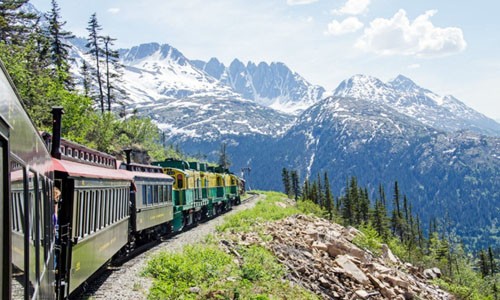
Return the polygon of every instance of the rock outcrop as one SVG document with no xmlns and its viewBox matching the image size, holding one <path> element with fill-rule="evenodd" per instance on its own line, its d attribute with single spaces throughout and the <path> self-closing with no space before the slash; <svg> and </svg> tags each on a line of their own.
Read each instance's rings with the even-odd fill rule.
<svg viewBox="0 0 500 300">
<path fill-rule="evenodd" d="M 452 295 L 431 284 L 428 280 L 440 276 L 440 271 L 436 268 L 425 270 L 420 270 L 408 263 L 402 263 L 390 250 L 387 246 L 383 247 L 381 256 L 377 257 L 367 251 L 361 249 L 352 243 L 353 238 L 360 232 L 353 228 L 345 228 L 340 225 L 312 216 L 296 215 L 279 221 L 265 224 L 265 233 L 272 237 L 272 241 L 265 241 L 256 233 L 236 233 L 238 238 L 234 243 L 239 245 L 260 244 L 274 253 L 278 260 L 289 269 L 288 280 L 301 285 L 326 299 L 455 299 Z"/>
</svg>

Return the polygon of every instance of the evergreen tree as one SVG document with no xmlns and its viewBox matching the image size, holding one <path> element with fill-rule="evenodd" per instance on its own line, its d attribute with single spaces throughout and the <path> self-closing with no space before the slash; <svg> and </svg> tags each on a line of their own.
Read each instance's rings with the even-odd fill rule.
<svg viewBox="0 0 500 300">
<path fill-rule="evenodd" d="M 355 205 L 354 207 L 355 203 L 353 200 L 354 199 L 351 190 L 349 183 L 347 184 L 345 196 L 342 199 L 342 207 L 341 212 L 342 210 L 342 217 L 346 225 L 354 225 L 355 223 L 355 210 L 354 212 Z M 353 176 L 351 179 L 351 185 L 355 184 L 356 180 Z M 357 186 L 355 190 L 357 194 Z"/>
<path fill-rule="evenodd" d="M 375 202 L 375 205 L 373 215 L 373 224 L 374 228 L 382 239 L 387 240 L 388 236 L 387 227 L 388 229 L 387 220 L 387 214 L 385 206 L 382 201 L 377 199 Z"/>
<path fill-rule="evenodd" d="M 81 71 L 82 79 L 83 93 L 85 97 L 89 97 L 90 95 L 91 86 L 92 82 L 90 68 L 86 61 L 84 61 L 82 62 Z"/>
<path fill-rule="evenodd" d="M 297 201 L 299 197 L 300 193 L 299 177 L 297 172 L 296 170 L 292 170 L 291 173 L 291 183 L 292 189 L 294 196 L 295 201 Z"/>
<path fill-rule="evenodd" d="M 393 234 L 399 237 L 400 241 L 403 241 L 402 219 L 402 215 L 400 205 L 400 195 L 397 181 L 395 181 L 394 188 L 393 204 L 393 208 L 391 222 L 391 226 Z"/>
<path fill-rule="evenodd" d="M 352 225 L 360 224 L 360 212 L 359 205 L 360 207 L 359 192 L 357 182 L 357 178 L 353 176 L 350 181 L 349 190 L 349 200 L 351 205 L 350 210 L 351 208 L 351 214 L 352 216 L 349 224 Z"/>
<path fill-rule="evenodd" d="M 331 220 L 333 219 L 333 207 L 334 203 L 333 202 L 333 197 L 330 188 L 329 180 L 327 172 L 325 172 L 324 175 L 325 194 L 324 199 L 325 197 L 325 207 L 327 211 L 328 215 L 328 219 Z"/>
<path fill-rule="evenodd" d="M 498 270 L 497 269 L 497 264 L 496 264 L 494 255 L 491 246 L 489 246 L 488 249 L 488 255 L 490 270 L 490 274 L 494 275 L 495 274 L 496 274 Z"/>
<path fill-rule="evenodd" d="M 35 14 L 23 12 L 20 8 L 30 1 L 28 0 L 4 0 L 0 2 L 0 41 L 10 45 L 25 45 L 33 31 L 33 28 L 37 26 L 38 18 Z"/>
<path fill-rule="evenodd" d="M 317 204 L 321 207 L 324 207 L 324 202 L 323 195 L 324 197 L 323 191 L 323 187 L 322 187 L 320 174 L 318 172 L 317 177 L 317 192 L 316 196 L 317 200 Z"/>
<path fill-rule="evenodd" d="M 368 223 L 369 219 L 370 202 L 368 192 L 366 188 L 364 189 L 360 188 L 359 193 L 360 196 L 359 201 L 359 213 L 358 211 L 359 219 L 359 224 L 364 223 Z"/>
<path fill-rule="evenodd" d="M 111 106 L 112 102 L 116 102 L 119 96 L 126 96 L 126 92 L 122 89 L 118 88 L 115 82 L 121 82 L 121 70 L 122 66 L 119 62 L 119 55 L 118 51 L 112 49 L 113 42 L 117 40 L 107 36 L 102 38 L 104 45 L 103 53 L 105 60 L 105 68 L 106 90 L 107 110 L 111 112 Z"/>
<path fill-rule="evenodd" d="M 489 265 L 487 256 L 484 250 L 481 250 L 479 253 L 479 268 L 481 272 L 481 274 L 483 278 L 489 275 L 490 267 Z"/>
<path fill-rule="evenodd" d="M 96 13 L 93 13 L 89 21 L 87 29 L 89 33 L 86 46 L 86 47 L 90 49 L 88 53 L 92 55 L 95 61 L 95 64 L 93 69 L 95 72 L 95 79 L 98 85 L 98 102 L 100 106 L 102 115 L 104 112 L 104 98 L 102 78 L 100 66 L 103 53 L 104 53 L 99 42 L 101 39 L 100 32 L 102 28 L 99 24 L 97 18 Z"/>
<path fill-rule="evenodd" d="M 71 32 L 63 30 L 63 26 L 67 23 L 60 20 L 60 9 L 56 1 L 52 0 L 51 3 L 52 7 L 50 12 L 46 16 L 49 24 L 48 27 L 48 35 L 50 43 L 51 59 L 54 66 L 54 73 L 59 82 L 65 84 L 66 88 L 71 89 L 73 88 L 73 82 L 70 75 L 69 58 L 69 50 L 71 46 L 65 42 L 69 39 L 74 38 Z"/>
<path fill-rule="evenodd" d="M 309 199 L 310 201 L 309 194 L 310 196 L 310 191 L 309 182 L 307 178 L 304 182 L 302 196 L 302 200 L 304 201 Z"/>
<path fill-rule="evenodd" d="M 316 181 L 313 181 L 310 192 L 310 200 L 314 203 L 319 205 L 319 199 L 317 198 L 318 192 L 318 186 Z"/>
<path fill-rule="evenodd" d="M 291 186 L 289 173 L 287 169 L 285 168 L 283 168 L 282 171 L 282 179 L 284 187 L 284 193 L 288 196 L 292 195 L 291 194 Z"/>
</svg>

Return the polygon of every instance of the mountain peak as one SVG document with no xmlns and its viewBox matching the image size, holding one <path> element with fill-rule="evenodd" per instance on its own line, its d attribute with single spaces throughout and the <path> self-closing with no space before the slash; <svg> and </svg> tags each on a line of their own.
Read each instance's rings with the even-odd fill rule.
<svg viewBox="0 0 500 300">
<path fill-rule="evenodd" d="M 139 60 L 148 57 L 157 51 L 160 47 L 159 43 L 153 42 L 151 43 L 147 43 L 141 44 L 137 46 L 132 47 L 126 54 L 123 59 L 125 61 L 130 61 Z"/>
<path fill-rule="evenodd" d="M 423 89 L 420 87 L 413 81 L 407 77 L 403 75 L 399 74 L 396 78 L 388 82 L 388 86 L 389 85 L 397 89 L 403 90 L 405 91 L 418 90 Z"/>
</svg>

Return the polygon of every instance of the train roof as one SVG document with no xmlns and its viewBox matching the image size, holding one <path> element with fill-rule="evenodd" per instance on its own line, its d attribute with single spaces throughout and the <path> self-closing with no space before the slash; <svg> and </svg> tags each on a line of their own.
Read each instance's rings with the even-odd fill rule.
<svg viewBox="0 0 500 300">
<path fill-rule="evenodd" d="M 138 178 L 146 179 L 160 179 L 164 180 L 168 182 L 173 182 L 173 177 L 163 173 L 154 173 L 135 171 L 125 171 L 128 173 L 132 176 L 133 179 L 140 179 Z"/>
<path fill-rule="evenodd" d="M 61 156 L 61 160 L 76 162 L 109 169 L 117 169 L 117 161 L 115 157 L 109 154 L 102 152 L 96 150 L 65 139 L 61 137 L 61 144 L 60 148 Z M 52 144 L 52 135 L 47 132 L 43 132 L 42 136 L 48 149 L 51 150 Z"/>
<path fill-rule="evenodd" d="M 87 164 L 84 164 L 72 161 L 66 160 L 60 160 L 53 158 L 52 160 L 54 171 L 66 173 L 70 176 L 74 177 L 97 178 L 101 179 L 132 180 L 130 172 L 122 170 L 106 168 Z"/>
</svg>

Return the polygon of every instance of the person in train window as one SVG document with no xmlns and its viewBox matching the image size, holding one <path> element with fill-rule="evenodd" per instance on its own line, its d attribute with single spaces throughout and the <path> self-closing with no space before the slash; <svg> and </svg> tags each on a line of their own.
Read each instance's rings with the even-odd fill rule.
<svg viewBox="0 0 500 300">
<path fill-rule="evenodd" d="M 59 231 L 59 223 L 58 216 L 59 204 L 61 201 L 61 191 L 56 187 L 55 186 L 53 191 L 54 193 L 53 197 L 54 201 L 54 210 L 52 219 L 54 228 L 55 245 L 54 258 L 54 269 L 58 268 L 57 267 L 57 262 L 59 251 L 60 246 Z"/>
</svg>

